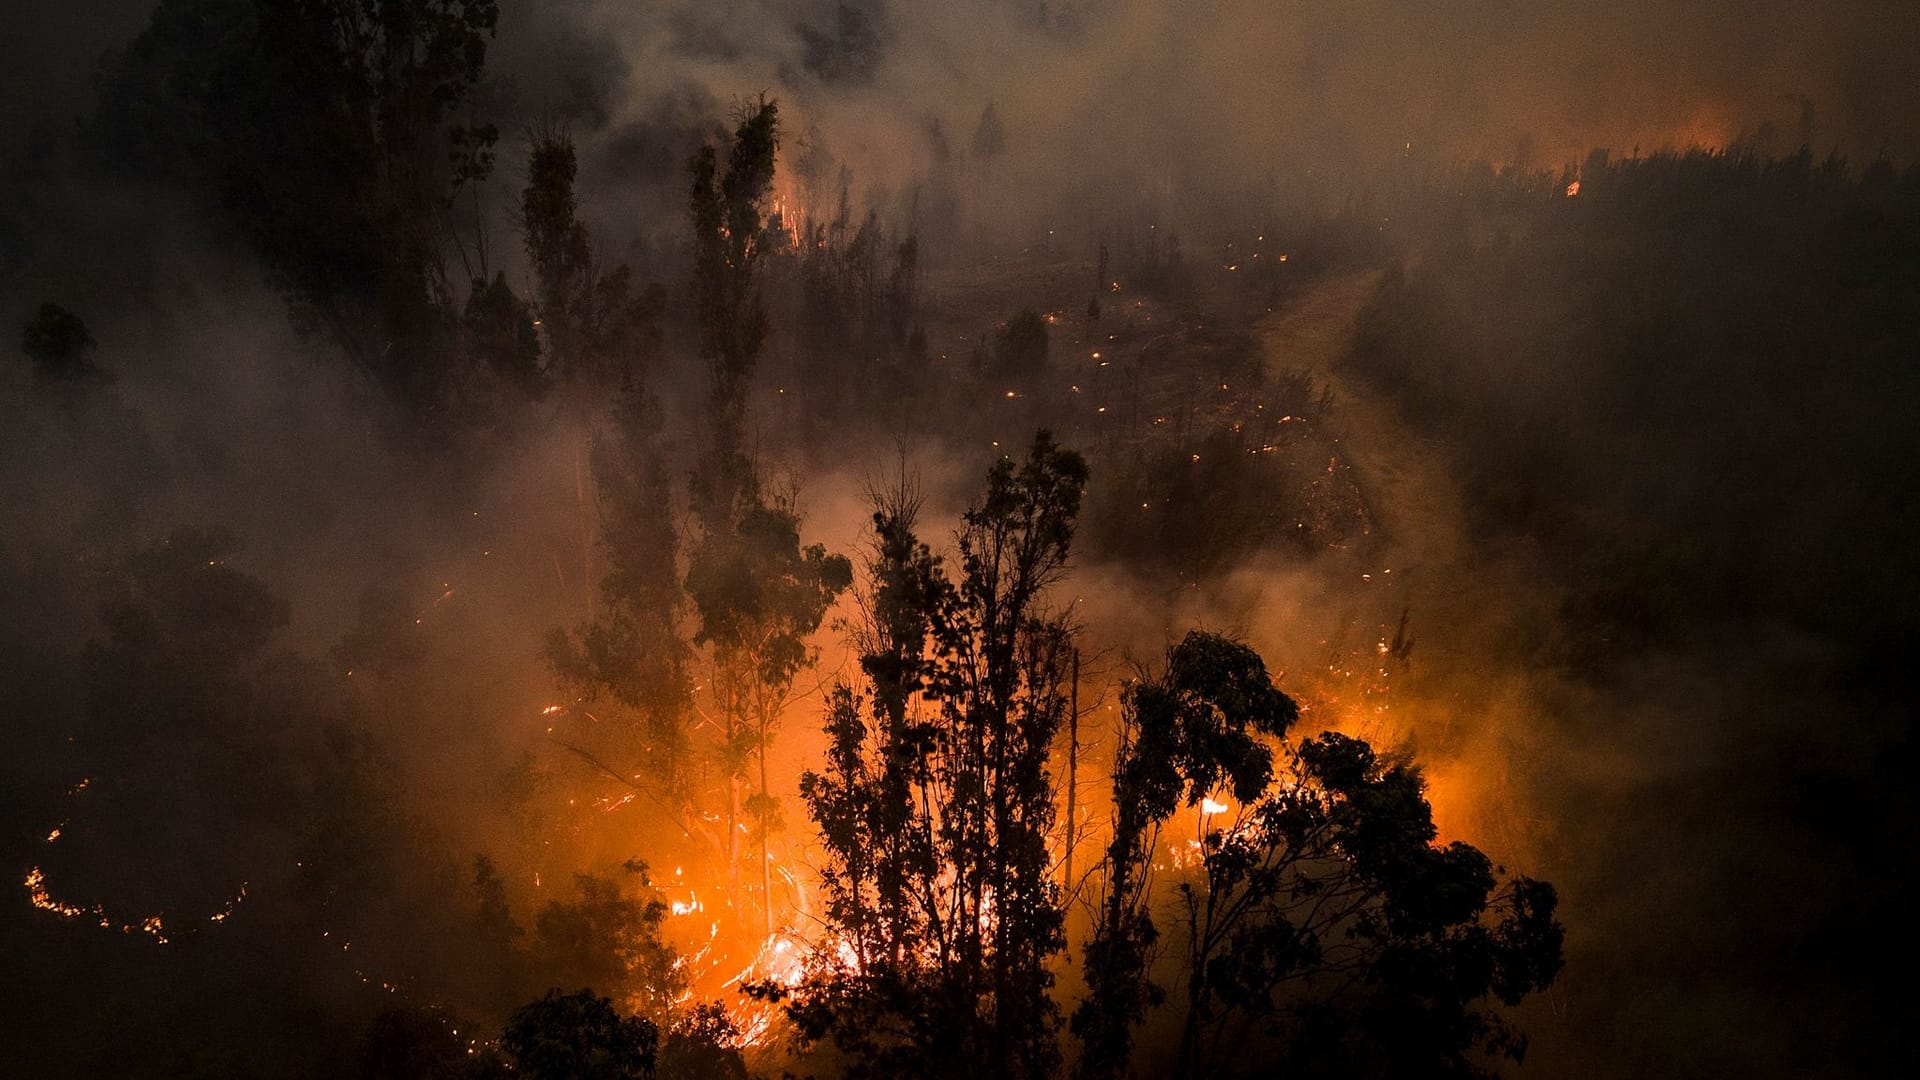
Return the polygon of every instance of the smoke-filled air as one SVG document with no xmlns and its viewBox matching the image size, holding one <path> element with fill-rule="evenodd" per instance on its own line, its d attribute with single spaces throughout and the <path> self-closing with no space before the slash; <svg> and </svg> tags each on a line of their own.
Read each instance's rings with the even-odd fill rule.
<svg viewBox="0 0 1920 1080">
<path fill-rule="evenodd" d="M 1920 7 L 1907 0 L 1464 0 L 73 0 L 8 8 L 0 65 L 0 1077 L 524 1080 L 1882 1077 L 1904 1068 L 1917 820 L 1907 780 L 1920 623 Z"/>
</svg>

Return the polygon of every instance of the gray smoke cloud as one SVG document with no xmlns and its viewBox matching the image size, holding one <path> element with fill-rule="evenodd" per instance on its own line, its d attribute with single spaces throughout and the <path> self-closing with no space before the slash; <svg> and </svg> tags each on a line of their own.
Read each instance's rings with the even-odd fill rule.
<svg viewBox="0 0 1920 1080">
<path fill-rule="evenodd" d="M 992 103 L 1008 131 L 990 199 L 1003 212 L 1046 213 L 1096 192 L 1204 206 L 1222 194 L 1282 187 L 1303 197 L 1339 199 L 1376 182 L 1385 170 L 1468 159 L 1555 169 L 1602 145 L 1618 153 L 1748 140 L 1770 150 L 1909 155 L 1920 141 L 1920 110 L 1905 91 L 1920 68 L 1920 12 L 1897 0 L 1831 4 L 1781 0 L 1736 6 L 1702 3 L 1481 2 L 1441 5 L 1379 0 L 1342 4 L 1240 0 L 1202 4 L 1099 0 L 1082 3 L 917 2 L 740 2 L 546 5 L 508 19 L 560 41 L 592 42 L 593 55 L 618 55 L 625 77 L 601 82 L 588 113 L 638 142 L 663 125 L 685 131 L 684 101 L 726 102 L 763 91 L 781 98 L 797 131 L 814 125 L 860 184 L 895 191 L 926 181 L 935 156 L 926 133 L 937 123 L 956 156 L 966 158 L 982 111 Z M 523 79 L 521 103 L 554 107 L 611 64 L 585 63 L 557 46 L 519 52 L 508 64 L 545 68 L 544 82 Z M 607 163 L 606 183 L 616 186 L 629 159 Z"/>
</svg>

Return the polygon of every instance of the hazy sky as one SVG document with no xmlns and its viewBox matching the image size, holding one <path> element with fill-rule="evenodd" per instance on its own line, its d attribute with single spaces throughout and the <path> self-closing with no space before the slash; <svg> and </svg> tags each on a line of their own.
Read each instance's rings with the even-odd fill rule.
<svg viewBox="0 0 1920 1080">
<path fill-rule="evenodd" d="M 1725 141 L 1771 129 L 1765 149 L 1911 157 L 1920 138 L 1920 5 L 1906 0 L 1767 0 L 1738 4 L 1649 0 L 1473 0 L 1443 4 L 1397 0 L 1211 0 L 1199 4 L 1150 0 L 846 0 L 552 0 L 538 4 L 504 0 L 487 100 L 511 137 L 529 124 L 556 117 L 599 137 L 584 141 L 587 196 L 651 202 L 650 189 L 676 191 L 686 149 L 738 98 L 765 91 L 783 100 L 792 138 L 811 128 L 866 194 L 901 196 L 926 177 L 939 143 L 963 158 L 984 107 L 994 104 L 1009 134 L 997 199 L 1040 213 L 1098 190 L 1189 197 L 1290 182 L 1333 200 L 1376 181 L 1382 168 L 1468 158 L 1554 169 L 1601 145 L 1619 152 Z M 36 119 L 64 131 L 87 110 L 99 54 L 138 32 L 154 0 L 82 0 L 23 6 L 0 49 L 0 145 L 13 152 Z"/>
</svg>

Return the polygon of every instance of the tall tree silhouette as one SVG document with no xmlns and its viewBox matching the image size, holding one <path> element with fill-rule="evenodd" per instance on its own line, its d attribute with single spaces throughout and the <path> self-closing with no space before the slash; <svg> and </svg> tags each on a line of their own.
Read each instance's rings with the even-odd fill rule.
<svg viewBox="0 0 1920 1080">
<path fill-rule="evenodd" d="M 1241 799 L 1257 798 L 1272 776 L 1272 751 L 1262 737 L 1283 736 L 1299 714 L 1295 704 L 1273 686 L 1259 657 L 1251 650 L 1214 635 L 1193 632 L 1169 652 L 1163 677 L 1130 685 L 1124 694 L 1123 741 L 1114 765 L 1114 826 L 1105 861 L 1105 891 L 1095 929 L 1086 947 L 1085 970 L 1089 993 L 1073 1015 L 1072 1028 L 1084 1047 L 1078 1070 L 1082 1076 L 1112 1076 L 1121 1073 L 1131 1049 L 1131 1029 L 1163 995 L 1146 977 L 1151 953 L 1160 936 L 1149 906 L 1150 870 L 1161 826 L 1179 805 L 1195 806 L 1219 788 L 1228 787 Z"/>
<path fill-rule="evenodd" d="M 1063 945 L 1061 901 L 1046 849 L 1056 806 L 1047 755 L 1066 711 L 1071 629 L 1046 599 L 1065 568 L 1086 476 L 1085 463 L 1042 431 L 1021 464 L 1004 458 L 990 470 L 983 499 L 967 513 L 957 540 L 958 581 L 914 534 L 915 500 L 900 493 L 876 506 L 874 546 L 866 568 L 866 622 L 861 663 L 871 698 L 842 686 L 831 695 L 828 769 L 803 778 L 803 791 L 829 851 L 827 923 L 840 938 L 791 996 L 789 1010 L 805 1040 L 830 1040 L 850 1059 L 854 1075 L 1043 1076 L 1059 1065 L 1049 962 Z M 849 965 L 839 950 L 842 943 L 856 955 Z"/>
<path fill-rule="evenodd" d="M 679 621 L 686 602 L 680 579 L 682 537 L 660 438 L 664 417 L 651 385 L 664 353 L 661 325 L 666 293 L 657 283 L 636 291 L 627 265 L 606 269 L 594 258 L 591 236 L 577 215 L 576 150 L 565 131 L 535 132 L 529 148 L 528 177 L 518 208 L 520 230 L 535 277 L 535 309 L 548 360 L 543 376 L 558 389 L 562 406 L 583 432 L 592 432 L 573 457 L 585 618 L 571 633 L 557 630 L 549 636 L 545 654 L 563 682 L 585 698 L 606 692 L 639 713 L 642 744 L 646 767 L 658 778 L 672 777 L 682 763 L 685 740 L 683 725 L 691 693 L 687 669 L 690 652 Z M 596 552 L 606 561 L 596 581 Z M 609 393 L 615 395 L 610 416 L 604 413 Z"/>
<path fill-rule="evenodd" d="M 665 294 L 658 285 L 638 287 L 627 264 L 608 266 L 596 258 L 590 233 L 578 216 L 577 153 L 571 135 L 563 130 L 541 130 L 530 136 L 526 182 L 517 209 L 520 230 L 535 280 L 534 296 L 550 379 L 593 400 L 635 378 L 643 378 L 660 353 L 658 326 Z"/>
<path fill-rule="evenodd" d="M 1361 740 L 1331 732 L 1291 745 L 1282 739 L 1298 715 L 1294 704 L 1274 688 L 1259 657 L 1247 646 L 1195 631 L 1170 651 L 1163 675 L 1130 685 L 1125 700 L 1129 738 L 1115 762 L 1116 831 L 1106 861 L 1107 893 L 1087 953 L 1088 996 L 1073 1016 L 1084 1076 L 1120 1076 L 1130 1057 L 1130 1030 L 1163 995 L 1148 979 L 1148 960 L 1159 936 L 1148 905 L 1150 871 L 1159 830 L 1181 805 L 1202 807 L 1199 866 L 1174 884 L 1184 918 L 1181 936 L 1186 994 L 1175 1074 L 1205 1075 L 1227 1030 L 1261 1033 L 1271 1058 L 1318 1074 L 1478 1076 L 1486 1074 L 1484 1054 L 1521 1058 L 1526 1042 L 1486 1002 L 1512 1004 L 1549 983 L 1560 967 L 1562 938 L 1552 886 L 1523 877 L 1500 884 L 1487 857 L 1463 842 L 1439 847 L 1418 769 L 1404 761 L 1381 758 Z M 1240 803 L 1231 818 L 1215 796 Z"/>
<path fill-rule="evenodd" d="M 778 802 L 771 792 L 768 759 L 774 732 L 791 701 L 795 678 L 818 661 L 809 641 L 835 600 L 851 583 L 851 563 L 819 544 L 801 545 L 798 513 L 790 499 L 764 503 L 756 496 L 728 533 L 705 536 L 690 565 L 686 584 L 700 622 L 695 642 L 713 649 L 723 734 L 721 757 L 727 788 L 727 848 L 730 877 L 737 881 L 739 846 L 737 813 L 745 810 L 760 853 L 761 904 L 767 931 L 773 930 L 770 839 L 779 826 Z M 742 803 L 739 792 L 751 762 L 757 764 L 757 790 Z"/>
<path fill-rule="evenodd" d="M 699 353 L 708 366 L 711 437 L 710 457 L 697 484 L 696 509 L 712 533 L 724 532 L 732 524 L 737 502 L 752 495 L 753 480 L 744 445 L 747 392 L 769 326 L 757 272 L 768 245 L 764 208 L 774 177 L 779 131 L 777 103 L 764 99 L 742 110 L 723 171 L 715 147 L 703 145 L 692 162 L 691 208 L 695 256 L 693 287 L 699 334 Z"/>
<path fill-rule="evenodd" d="M 570 631 L 555 629 L 548 637 L 545 655 L 564 685 L 586 699 L 605 693 L 638 713 L 642 746 L 621 748 L 642 751 L 645 768 L 660 780 L 675 778 L 687 748 L 685 722 L 692 695 L 690 675 L 691 649 L 680 622 L 688 604 L 681 578 L 682 535 L 676 520 L 665 452 L 660 444 L 661 407 L 636 376 L 630 376 L 610 419 L 592 443 L 591 470 L 596 483 L 601 554 L 608 565 L 598 587 L 600 603 L 594 616 Z"/>
<path fill-rule="evenodd" d="M 693 508 L 702 532 L 690 560 L 687 586 L 700 620 L 695 642 L 712 648 L 723 735 L 721 758 L 727 789 L 727 849 L 731 891 L 738 897 L 739 812 L 745 809 L 758 841 L 765 927 L 772 931 L 772 896 L 768 838 L 778 825 L 778 805 L 770 790 L 767 758 L 773 732 L 787 706 L 795 677 L 816 659 L 807 642 L 837 595 L 851 583 L 850 563 L 819 545 L 801 546 L 798 510 L 791 498 L 766 496 L 744 445 L 750 381 L 769 326 L 758 271 L 770 245 L 765 207 L 774 177 L 779 130 L 777 104 L 764 98 L 741 109 L 723 171 L 715 147 L 703 146 L 692 162 L 691 212 L 695 251 L 693 285 L 701 355 L 709 373 L 707 454 L 694 479 Z M 738 794 L 750 760 L 758 760 L 758 789 L 743 805 Z"/>
</svg>

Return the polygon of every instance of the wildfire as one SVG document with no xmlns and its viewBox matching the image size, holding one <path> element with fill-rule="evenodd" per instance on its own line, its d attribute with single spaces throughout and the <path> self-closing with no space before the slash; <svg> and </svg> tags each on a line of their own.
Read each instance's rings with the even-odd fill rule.
<svg viewBox="0 0 1920 1080">
<path fill-rule="evenodd" d="M 66 917 L 72 918 L 88 914 L 86 910 L 54 899 L 45 887 L 46 875 L 40 867 L 36 866 L 29 869 L 24 882 L 24 886 L 28 892 L 29 900 L 34 907 Z"/>
<path fill-rule="evenodd" d="M 731 989 L 751 984 L 768 983 L 788 988 L 796 987 L 805 976 L 807 950 L 803 942 L 783 931 L 766 938 L 750 965 L 722 984 Z M 777 1003 L 764 1001 L 737 994 L 726 1012 L 740 1034 L 740 1044 L 744 1047 L 757 1046 L 766 1041 L 780 1017 L 780 1007 Z"/>
<path fill-rule="evenodd" d="M 1177 871 L 1189 870 L 1203 864 L 1205 856 L 1205 847 L 1200 839 L 1188 839 L 1182 843 L 1172 846 L 1169 850 L 1169 856 L 1166 864 L 1157 864 L 1155 868 L 1162 870 L 1170 868 Z"/>
<path fill-rule="evenodd" d="M 29 868 L 22 882 L 28 901 L 34 908 L 68 919 L 91 919 L 102 929 L 130 934 L 137 931 L 152 937 L 159 945 L 171 942 L 162 914 L 151 914 L 120 921 L 110 915 L 104 903 L 96 902 L 85 907 L 55 897 L 50 889 L 46 872 L 40 865 Z M 211 925 L 225 922 L 247 895 L 247 882 L 242 882 L 237 892 L 204 920 Z M 86 777 L 71 786 L 65 794 L 70 798 L 78 796 L 92 786 L 92 777 Z M 51 845 L 64 835 L 64 823 L 49 829 L 42 842 Z"/>
</svg>

